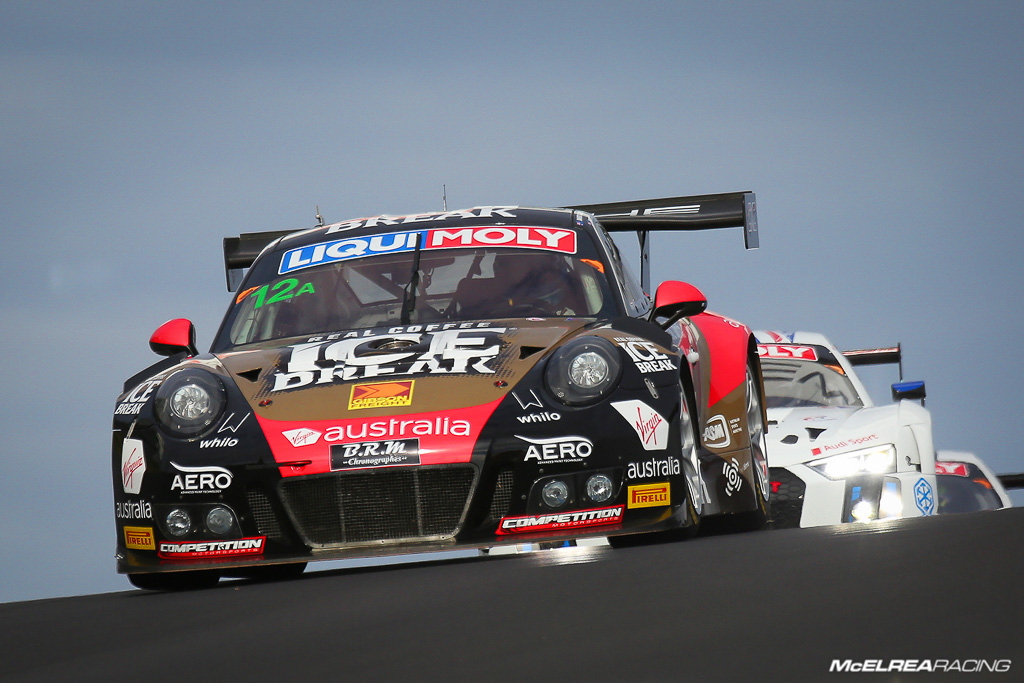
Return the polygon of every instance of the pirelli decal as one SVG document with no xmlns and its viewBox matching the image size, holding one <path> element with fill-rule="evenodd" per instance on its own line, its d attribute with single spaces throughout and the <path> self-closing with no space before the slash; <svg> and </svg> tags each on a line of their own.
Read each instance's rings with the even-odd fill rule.
<svg viewBox="0 0 1024 683">
<path fill-rule="evenodd" d="M 663 483 L 634 485 L 628 487 L 628 491 L 627 508 L 632 509 L 637 508 L 656 507 L 667 506 L 671 504 L 670 495 L 670 485 L 667 481 Z"/>
<path fill-rule="evenodd" d="M 134 550 L 156 550 L 154 532 L 152 527 L 143 527 L 125 526 L 124 529 L 125 544 L 126 548 Z"/>
</svg>

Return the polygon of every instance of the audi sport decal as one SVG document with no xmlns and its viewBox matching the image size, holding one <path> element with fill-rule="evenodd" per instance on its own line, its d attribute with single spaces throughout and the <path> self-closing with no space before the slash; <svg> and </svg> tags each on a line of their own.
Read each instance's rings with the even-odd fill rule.
<svg viewBox="0 0 1024 683">
<path fill-rule="evenodd" d="M 811 454 L 816 456 L 832 451 L 840 450 L 879 439 L 878 434 L 872 434 L 864 436 L 852 438 L 840 441 L 836 443 L 824 445 L 820 447 L 811 448 Z"/>
<path fill-rule="evenodd" d="M 627 509 L 639 508 L 667 506 L 671 504 L 670 497 L 670 485 L 667 481 L 663 483 L 633 485 L 628 487 Z"/>
<path fill-rule="evenodd" d="M 390 254 L 422 250 L 491 247 L 512 247 L 544 250 L 570 254 L 576 253 L 577 247 L 576 233 L 571 230 L 535 227 L 503 226 L 478 226 L 459 228 L 434 228 L 347 238 L 291 249 L 283 254 L 278 273 L 284 274 L 323 264 L 340 262 L 383 254 Z"/>
<path fill-rule="evenodd" d="M 123 443 L 122 449 L 121 466 L 123 492 L 129 494 L 136 494 L 140 492 L 143 479 L 146 469 L 143 444 L 141 440 L 126 438 Z"/>
<path fill-rule="evenodd" d="M 356 385 L 352 387 L 348 408 L 350 410 L 374 408 L 384 408 L 399 407 L 411 405 L 415 380 L 396 382 L 384 382 Z"/>
<path fill-rule="evenodd" d="M 529 444 L 523 461 L 553 462 L 564 463 L 581 462 L 591 455 L 593 448 L 593 442 L 583 436 L 571 436 L 537 439 L 516 435 L 517 438 Z"/>
<path fill-rule="evenodd" d="M 507 328 L 487 328 L 475 330 L 453 329 L 423 332 L 383 333 L 345 337 L 336 341 L 310 342 L 293 345 L 286 351 L 288 360 L 281 371 L 273 373 L 271 391 L 289 390 L 315 385 L 328 385 L 338 381 L 345 381 L 415 375 L 493 374 L 496 370 L 489 366 L 502 348 L 501 335 Z M 392 352 L 381 352 L 380 347 L 386 344 L 397 348 Z"/>
<path fill-rule="evenodd" d="M 638 400 L 631 400 L 610 403 L 614 408 L 627 420 L 639 437 L 644 450 L 664 450 L 668 444 L 669 424 L 662 416 L 645 403 Z"/>
<path fill-rule="evenodd" d="M 206 493 L 220 493 L 231 486 L 233 479 L 232 473 L 227 468 L 216 466 L 204 466 L 196 467 L 179 465 L 171 461 L 171 466 L 179 472 L 173 478 L 170 490 L 185 494 Z"/>
<path fill-rule="evenodd" d="M 624 506 L 614 506 L 606 508 L 548 514 L 533 515 L 503 518 L 498 525 L 497 533 L 502 535 L 506 534 L 527 533 L 542 531 L 580 528 L 621 523 Z"/>
<path fill-rule="evenodd" d="M 158 556 L 165 559 L 189 559 L 262 554 L 265 549 L 265 536 L 225 541 L 193 542 L 179 542 L 163 541 L 159 542 Z"/>
<path fill-rule="evenodd" d="M 758 355 L 764 358 L 787 359 L 792 359 L 814 361 L 818 361 L 818 355 L 816 349 L 810 346 L 798 345 L 768 344 L 759 344 L 757 347 Z"/>
<path fill-rule="evenodd" d="M 152 527 L 140 527 L 126 526 L 123 528 L 126 548 L 136 550 L 156 550 L 154 532 Z"/>
<path fill-rule="evenodd" d="M 331 469 L 335 470 L 413 465 L 420 464 L 418 439 L 400 439 L 383 441 L 352 443 L 331 446 Z"/>
</svg>

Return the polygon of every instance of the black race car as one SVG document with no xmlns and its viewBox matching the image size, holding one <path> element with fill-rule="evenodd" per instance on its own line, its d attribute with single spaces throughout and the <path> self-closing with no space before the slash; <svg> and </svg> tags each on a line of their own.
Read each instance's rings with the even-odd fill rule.
<svg viewBox="0 0 1024 683">
<path fill-rule="evenodd" d="M 620 546 L 637 534 L 685 535 L 711 514 L 752 529 L 765 523 L 768 503 L 761 379 L 752 331 L 733 320 L 707 312 L 704 294 L 686 282 L 662 282 L 652 300 L 629 271 L 608 231 L 636 231 L 641 237 L 644 279 L 649 231 L 743 226 L 748 246 L 756 246 L 757 229 L 751 192 L 550 209 L 495 206 L 403 216 L 377 216 L 289 232 L 244 234 L 224 241 L 231 304 L 208 354 L 196 351 L 193 323 L 181 318 L 162 325 L 151 337 L 151 348 L 167 358 L 127 381 L 114 409 L 112 461 L 117 537 L 117 569 L 139 588 L 174 589 L 208 585 L 222 576 L 285 576 L 301 572 L 309 560 L 470 548 L 601 535 Z"/>
</svg>

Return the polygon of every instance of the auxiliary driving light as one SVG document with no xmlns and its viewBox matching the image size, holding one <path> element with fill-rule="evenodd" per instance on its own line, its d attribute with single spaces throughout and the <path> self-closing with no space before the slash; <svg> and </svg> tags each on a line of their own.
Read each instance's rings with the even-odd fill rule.
<svg viewBox="0 0 1024 683">
<path fill-rule="evenodd" d="M 165 518 L 165 525 L 168 533 L 173 536 L 178 537 L 182 537 L 186 535 L 190 532 L 192 525 L 191 519 L 187 511 L 177 508 L 170 511 Z"/>
<path fill-rule="evenodd" d="M 218 535 L 223 535 L 229 533 L 234 526 L 234 517 L 231 511 L 224 507 L 220 506 L 215 506 L 206 514 L 206 527 L 212 533 Z"/>
<path fill-rule="evenodd" d="M 586 492 L 588 497 L 593 501 L 599 503 L 605 502 L 611 498 L 613 494 L 613 483 L 610 477 L 605 474 L 595 474 L 588 478 L 586 484 Z"/>
<path fill-rule="evenodd" d="M 551 508 L 558 508 L 564 505 L 568 501 L 569 495 L 569 489 L 567 484 L 560 480 L 552 480 L 543 485 L 542 492 L 542 499 L 545 505 Z"/>
</svg>

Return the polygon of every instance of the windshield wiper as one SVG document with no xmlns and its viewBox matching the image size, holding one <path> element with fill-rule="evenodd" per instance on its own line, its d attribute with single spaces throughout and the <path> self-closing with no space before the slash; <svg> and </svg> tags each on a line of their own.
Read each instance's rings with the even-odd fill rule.
<svg viewBox="0 0 1024 683">
<path fill-rule="evenodd" d="M 416 244 L 413 256 L 412 272 L 409 281 L 403 289 L 403 300 L 400 323 L 407 326 L 411 321 L 411 314 L 415 310 L 416 300 L 416 291 L 419 285 L 420 277 L 421 234 L 415 233 Z"/>
</svg>

